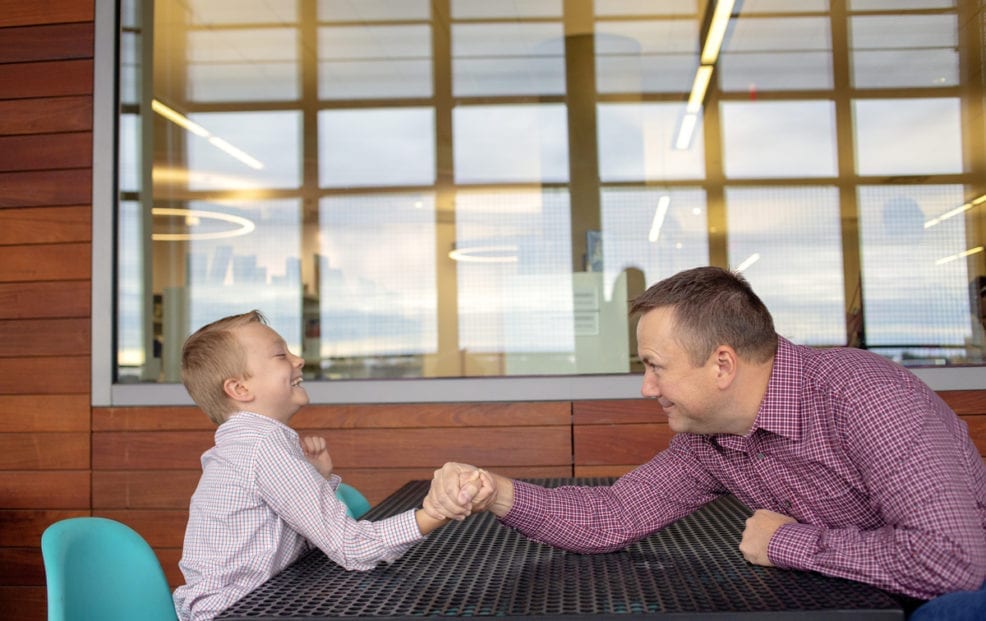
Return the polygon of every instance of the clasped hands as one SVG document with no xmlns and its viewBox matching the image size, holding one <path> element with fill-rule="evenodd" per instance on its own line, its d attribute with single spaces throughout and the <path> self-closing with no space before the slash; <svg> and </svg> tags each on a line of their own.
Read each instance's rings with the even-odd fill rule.
<svg viewBox="0 0 986 621">
<path fill-rule="evenodd" d="M 496 478 L 488 472 L 475 466 L 452 462 L 435 471 L 430 489 L 423 502 L 422 508 L 430 516 L 436 519 L 449 519 L 462 520 L 473 513 L 489 509 L 497 501 L 498 493 Z"/>
</svg>

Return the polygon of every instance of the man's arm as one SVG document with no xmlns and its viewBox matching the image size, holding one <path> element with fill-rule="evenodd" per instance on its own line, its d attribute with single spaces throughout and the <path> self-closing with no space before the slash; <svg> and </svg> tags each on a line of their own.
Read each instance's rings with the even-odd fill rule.
<svg viewBox="0 0 986 621">
<path fill-rule="evenodd" d="M 979 588 L 986 574 L 986 543 L 981 506 L 986 480 L 986 470 L 980 457 L 963 448 L 962 429 L 954 414 L 940 411 L 930 415 L 923 409 L 939 407 L 911 393 L 886 395 L 885 407 L 893 409 L 893 417 L 850 403 L 852 424 L 844 431 L 846 452 L 862 473 L 870 496 L 865 501 L 878 510 L 885 523 L 838 528 L 807 524 L 782 524 L 768 542 L 769 561 L 780 567 L 810 570 L 872 584 L 891 591 L 925 599 L 953 591 Z"/>
</svg>

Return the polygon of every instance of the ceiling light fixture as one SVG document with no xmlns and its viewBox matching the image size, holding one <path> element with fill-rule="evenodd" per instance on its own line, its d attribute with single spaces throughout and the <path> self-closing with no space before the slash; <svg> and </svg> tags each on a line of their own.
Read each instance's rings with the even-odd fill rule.
<svg viewBox="0 0 986 621">
<path fill-rule="evenodd" d="M 498 246 L 480 246 L 461 248 L 455 248 L 448 253 L 449 258 L 455 261 L 462 262 L 485 263 L 516 263 L 518 260 L 517 253 L 518 247 L 514 245 L 502 245 Z"/>
<path fill-rule="evenodd" d="M 209 143 L 253 169 L 260 170 L 264 168 L 264 164 L 255 158 L 221 138 L 213 135 L 205 128 L 192 121 L 185 116 L 155 99 L 151 103 L 152 110 L 186 130 L 196 135 L 207 139 Z"/>
<path fill-rule="evenodd" d="M 671 198 L 669 195 L 662 195 L 659 199 L 652 221 L 651 227 L 648 236 L 648 240 L 652 243 L 656 242 L 659 238 L 661 230 L 670 206 Z"/>
<path fill-rule="evenodd" d="M 976 198 L 957 207 L 935 218 L 925 221 L 924 226 L 925 229 L 929 228 L 938 224 L 945 220 L 963 213 L 976 206 L 983 204 L 986 200 L 986 193 Z"/>
<path fill-rule="evenodd" d="M 690 147 L 692 138 L 711 78 L 715 64 L 718 59 L 732 12 L 735 4 L 735 0 L 717 0 L 708 28 L 700 57 L 700 65 L 696 71 L 685 112 L 674 143 L 674 150 L 686 150 Z"/>
<path fill-rule="evenodd" d="M 984 251 L 984 246 L 978 246 L 959 253 L 944 257 L 935 261 L 935 265 L 938 266 L 954 261 L 961 258 L 967 257 L 971 255 L 980 253 Z"/>
</svg>

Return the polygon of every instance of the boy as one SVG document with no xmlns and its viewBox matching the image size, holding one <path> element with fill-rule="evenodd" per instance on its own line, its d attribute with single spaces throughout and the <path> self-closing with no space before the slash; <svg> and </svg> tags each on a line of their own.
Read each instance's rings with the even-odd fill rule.
<svg viewBox="0 0 986 621">
<path fill-rule="evenodd" d="M 182 380 L 195 403 L 216 423 L 215 446 L 202 455 L 202 477 L 192 497 L 180 568 L 187 583 L 177 588 L 173 597 L 180 620 L 210 619 L 315 546 L 348 570 L 369 570 L 379 563 L 395 561 L 413 544 L 444 523 L 418 509 L 375 522 L 352 520 L 333 492 L 341 479 L 332 473 L 332 462 L 323 438 L 301 438 L 287 423 L 310 399 L 301 384 L 303 360 L 292 353 L 258 310 L 208 323 L 188 338 L 182 349 Z"/>
</svg>

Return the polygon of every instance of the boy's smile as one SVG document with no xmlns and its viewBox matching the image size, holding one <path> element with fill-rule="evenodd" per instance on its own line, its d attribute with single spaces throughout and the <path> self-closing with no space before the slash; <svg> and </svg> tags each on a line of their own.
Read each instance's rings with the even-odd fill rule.
<svg viewBox="0 0 986 621">
<path fill-rule="evenodd" d="M 301 407 L 309 403 L 309 396 L 303 386 L 302 370 L 304 363 L 302 358 L 291 353 L 281 336 L 267 325 L 252 322 L 236 329 L 237 336 L 246 356 L 248 377 L 241 380 L 249 395 L 244 404 L 244 408 L 286 423 Z"/>
</svg>

